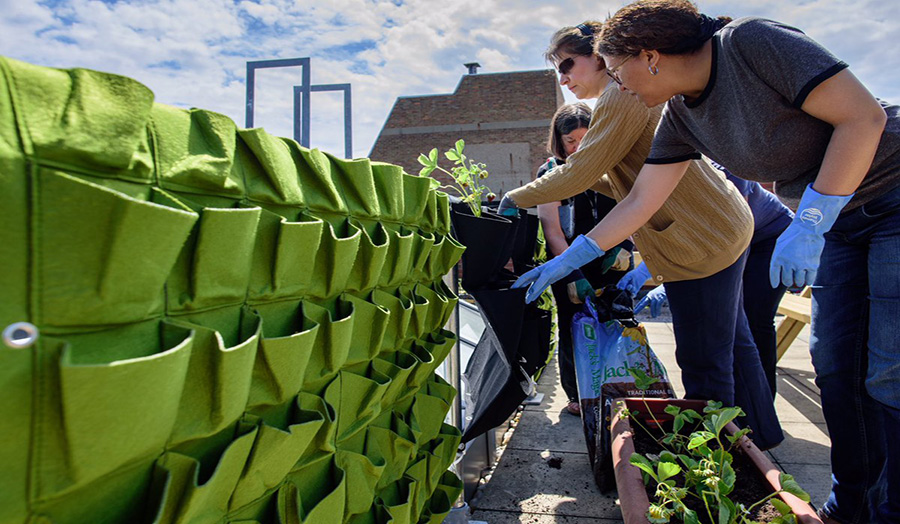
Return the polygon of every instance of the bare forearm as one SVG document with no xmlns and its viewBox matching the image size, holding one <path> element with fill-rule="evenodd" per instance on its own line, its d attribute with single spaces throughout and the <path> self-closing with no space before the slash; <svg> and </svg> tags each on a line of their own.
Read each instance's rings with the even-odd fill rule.
<svg viewBox="0 0 900 524">
<path fill-rule="evenodd" d="M 543 204 L 538 206 L 538 214 L 546 242 L 551 253 L 555 256 L 560 255 L 569 246 L 560 225 L 558 210 L 559 208 L 559 202 L 551 202 L 553 203 Z"/>
<path fill-rule="evenodd" d="M 880 119 L 877 114 L 872 118 L 848 123 L 836 126 L 823 159 L 822 166 L 814 183 L 814 188 L 817 192 L 828 195 L 848 195 L 855 192 L 870 168 L 883 132 L 886 118 L 882 110 Z"/>
</svg>

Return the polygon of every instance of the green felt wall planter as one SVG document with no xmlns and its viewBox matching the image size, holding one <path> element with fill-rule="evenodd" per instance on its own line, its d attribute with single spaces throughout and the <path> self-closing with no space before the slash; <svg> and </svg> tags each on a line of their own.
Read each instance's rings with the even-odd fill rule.
<svg viewBox="0 0 900 524">
<path fill-rule="evenodd" d="M 393 295 L 377 288 L 372 292 L 371 297 L 372 302 L 388 310 L 390 314 L 387 323 L 381 346 L 381 352 L 396 352 L 407 338 L 407 334 L 412 316 L 413 308 L 412 302 L 401 295 Z"/>
<path fill-rule="evenodd" d="M 322 458 L 290 473 L 285 484 L 278 490 L 278 521 L 285 524 L 339 524 L 343 522 L 345 505 L 347 498 L 347 480 L 345 472 L 338 466 L 334 454 Z"/>
<path fill-rule="evenodd" d="M 351 335 L 351 340 L 345 367 L 349 367 L 361 362 L 371 362 L 380 351 L 390 318 L 390 311 L 382 306 L 350 294 L 344 294 L 338 301 L 338 307 L 348 314 L 352 316 L 353 324 Z"/>
<path fill-rule="evenodd" d="M 11 349 L 0 345 L 0 383 L 3 393 L 0 397 L 0 418 L 6 427 L 18 429 L 14 431 L 4 431 L 0 448 L 0 464 L 3 464 L 4 475 L 0 476 L 0 521 L 11 522 L 26 514 L 29 459 L 24 450 L 29 449 L 31 438 L 31 415 L 35 409 L 32 404 L 31 390 L 35 376 L 31 353 L 20 349 Z"/>
<path fill-rule="evenodd" d="M 415 390 L 410 390 L 408 383 L 410 374 L 418 363 L 417 359 L 408 353 L 402 352 L 389 352 L 376 357 L 372 362 L 372 366 L 381 373 L 389 377 L 391 381 L 382 399 L 382 406 L 392 406 L 405 396 L 413 394 Z"/>
<path fill-rule="evenodd" d="M 435 235 L 430 232 L 422 230 L 417 230 L 414 237 L 412 263 L 411 261 L 410 274 L 411 279 L 418 281 L 424 280 L 428 278 L 427 271 L 427 264 L 429 256 L 435 242 Z"/>
<path fill-rule="evenodd" d="M 391 287 L 396 286 L 408 279 L 413 259 L 414 232 L 403 226 L 388 225 L 387 229 L 389 236 L 389 246 L 379 283 L 380 287 Z"/>
<path fill-rule="evenodd" d="M 427 460 L 423 455 L 419 455 L 410 463 L 404 475 L 414 481 L 410 484 L 410 497 L 412 501 L 410 509 L 410 522 L 417 522 L 424 508 L 430 494 L 427 490 L 427 478 L 428 474 L 427 465 Z"/>
<path fill-rule="evenodd" d="M 431 181 L 430 177 L 419 177 L 403 173 L 403 177 L 404 211 L 403 222 L 410 225 L 421 223 L 425 208 L 427 204 Z"/>
<path fill-rule="evenodd" d="M 353 159 L 343 159 L 327 153 L 325 155 L 331 163 L 331 174 L 339 193 L 343 198 L 347 211 L 354 216 L 365 217 L 379 217 L 381 213 L 379 202 L 376 192 L 372 170 L 369 160 L 365 158 Z"/>
<path fill-rule="evenodd" d="M 416 502 L 418 483 L 413 477 L 404 475 L 401 479 L 388 486 L 380 492 L 379 496 L 382 504 L 391 516 L 394 524 L 407 524 L 417 522 L 416 517 L 418 512 Z M 415 474 L 420 470 L 417 469 L 412 472 Z"/>
<path fill-rule="evenodd" d="M 446 193 L 440 192 L 436 192 L 436 202 L 437 210 L 436 221 L 434 229 L 436 232 L 446 236 L 450 233 L 451 228 L 450 207 L 450 202 L 449 197 Z"/>
<path fill-rule="evenodd" d="M 436 233 L 434 246 L 429 252 L 426 269 L 426 276 L 428 280 L 436 280 L 448 273 L 460 258 L 465 250 L 465 247 L 460 244 L 453 238 L 444 234 Z"/>
<path fill-rule="evenodd" d="M 307 449 L 298 461 L 298 466 L 317 460 L 324 456 L 333 454 L 336 449 L 335 438 L 337 427 L 336 421 L 337 417 L 334 407 L 328 403 L 321 397 L 302 392 L 297 395 L 296 403 L 298 408 L 306 412 L 316 412 L 320 414 L 323 421 L 321 426 L 313 437 L 311 442 Z"/>
<path fill-rule="evenodd" d="M 238 140 L 236 144 L 236 161 L 245 175 L 247 196 L 255 202 L 275 204 L 291 204 L 301 207 L 307 207 L 300 184 L 298 173 L 299 168 L 293 156 L 287 140 L 270 135 L 260 128 L 238 130 Z"/>
<path fill-rule="evenodd" d="M 325 401 L 334 407 L 336 414 L 336 439 L 338 443 L 352 436 L 357 432 L 363 430 L 365 426 L 381 413 L 381 399 L 387 389 L 391 379 L 369 366 L 364 375 L 342 370 L 326 389 L 324 396 Z"/>
<path fill-rule="evenodd" d="M 165 200 L 149 188 L 142 188 L 143 198 L 124 194 L 62 172 L 42 169 L 36 178 L 38 185 L 36 250 L 33 254 L 42 283 L 39 296 L 41 322 L 56 326 L 73 326 L 115 324 L 139 321 L 163 311 L 163 285 L 198 215 L 185 207 L 177 207 L 169 202 L 155 203 L 149 199 Z"/>
<path fill-rule="evenodd" d="M 248 300 L 253 303 L 260 303 L 281 297 L 299 297 L 305 295 L 312 279 L 315 260 L 325 223 L 320 219 L 308 217 L 295 211 L 290 214 L 291 219 L 263 209 L 260 216 L 256 244 L 253 250 L 252 270 L 248 292 Z"/>
<path fill-rule="evenodd" d="M 419 524 L 441 524 L 446 516 L 450 511 L 452 507 L 452 503 L 445 492 L 435 492 L 426 504 L 419 521 Z"/>
<path fill-rule="evenodd" d="M 442 475 L 435 490 L 435 493 L 442 492 L 447 495 L 447 499 L 453 503 L 457 500 L 462 492 L 464 486 L 462 481 L 456 474 L 451 471 L 445 471 Z"/>
<path fill-rule="evenodd" d="M 380 282 L 390 246 L 390 236 L 385 228 L 380 223 L 376 222 L 367 228 L 360 224 L 356 224 L 362 233 L 353 266 L 346 284 L 345 289 L 355 291 L 361 291 L 373 288 Z"/>
<path fill-rule="evenodd" d="M 385 462 L 383 458 L 354 453 L 349 451 L 338 449 L 335 456 L 336 463 L 345 473 L 347 491 L 348 495 L 345 510 L 345 519 L 349 519 L 350 515 L 365 513 L 372 505 L 375 498 L 376 486 L 385 468 Z"/>
<path fill-rule="evenodd" d="M 416 364 L 411 372 L 407 381 L 407 387 L 413 392 L 417 392 L 429 378 L 437 364 L 431 352 L 422 344 L 415 342 L 407 353 L 416 360 Z"/>
<path fill-rule="evenodd" d="M 387 222 L 399 222 L 403 220 L 404 212 L 403 169 L 399 166 L 375 161 L 370 163 L 372 174 L 375 194 L 378 199 L 381 219 Z"/>
<path fill-rule="evenodd" d="M 345 290 L 362 237 L 362 231 L 347 220 L 343 220 L 336 225 L 328 223 L 324 227 L 315 262 L 309 295 L 316 297 L 325 298 L 334 296 Z"/>
<path fill-rule="evenodd" d="M 412 302 L 413 307 L 410 328 L 407 332 L 408 338 L 418 339 L 425 336 L 428 332 L 426 328 L 429 309 L 432 307 L 427 298 L 415 292 L 415 285 L 410 284 L 399 288 L 397 292 Z"/>
<path fill-rule="evenodd" d="M 441 329 L 442 330 L 429 333 L 426 338 L 421 344 L 427 351 L 431 353 L 435 361 L 435 368 L 442 363 L 449 353 L 456 341 L 456 336 L 451 332 Z"/>
<path fill-rule="evenodd" d="M 376 486 L 376 491 L 380 492 L 401 478 L 409 462 L 415 454 L 415 447 L 414 436 L 410 428 L 395 412 L 385 412 L 369 425 L 365 437 L 365 455 L 382 459 L 386 465 Z"/>
<path fill-rule="evenodd" d="M 319 330 L 316 343 L 311 355 L 304 378 L 303 389 L 308 392 L 319 393 L 337 374 L 346 361 L 352 341 L 353 319 L 352 312 L 338 310 L 333 313 L 329 310 L 311 302 L 304 302 L 303 309 L 304 316 L 319 325 Z"/>
<path fill-rule="evenodd" d="M 424 324 L 422 330 L 423 335 L 419 336 L 426 336 L 435 330 L 440 329 L 443 325 L 442 321 L 449 304 L 447 299 L 437 293 L 425 284 L 419 283 L 414 287 L 414 293 L 427 301 L 428 307 L 425 313 Z"/>
<path fill-rule="evenodd" d="M 435 231 L 439 225 L 439 213 L 437 201 L 437 193 L 432 190 L 427 193 L 421 221 L 424 228 L 430 231 Z"/>
<path fill-rule="evenodd" d="M 42 458 L 31 465 L 38 497 L 45 498 L 87 483 L 141 457 L 153 459 L 163 450 L 175 424 L 194 341 L 191 331 L 156 320 L 108 330 L 69 336 L 64 340 L 47 336 L 39 340 L 38 354 L 41 371 L 38 384 L 41 389 L 35 415 L 38 421 L 34 438 L 35 451 Z"/>
</svg>

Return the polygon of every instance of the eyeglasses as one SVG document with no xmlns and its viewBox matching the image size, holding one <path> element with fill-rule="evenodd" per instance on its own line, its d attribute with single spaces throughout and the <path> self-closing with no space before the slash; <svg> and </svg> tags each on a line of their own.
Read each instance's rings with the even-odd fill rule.
<svg viewBox="0 0 900 524">
<path fill-rule="evenodd" d="M 622 81 L 619 77 L 619 71 L 624 64 L 635 55 L 630 55 L 627 57 L 615 67 L 607 67 L 606 71 L 607 75 L 615 81 L 618 85 L 622 85 Z"/>
<path fill-rule="evenodd" d="M 557 69 L 560 75 L 568 75 L 571 70 L 574 66 L 574 57 L 570 57 L 563 60 L 557 65 Z"/>
</svg>

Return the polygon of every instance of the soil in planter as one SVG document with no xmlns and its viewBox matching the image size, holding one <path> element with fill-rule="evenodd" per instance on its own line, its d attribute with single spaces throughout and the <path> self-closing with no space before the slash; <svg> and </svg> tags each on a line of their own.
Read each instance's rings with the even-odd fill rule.
<svg viewBox="0 0 900 524">
<path fill-rule="evenodd" d="M 746 508 L 773 493 L 770 486 L 751 461 L 738 447 L 732 450 L 733 459 L 732 466 L 736 475 L 735 487 L 729 497 L 735 504 L 743 503 Z M 633 440 L 636 451 L 645 456 L 649 454 L 659 454 L 663 449 L 655 438 L 662 438 L 662 433 L 650 428 L 651 432 L 655 434 L 653 438 L 643 429 L 632 421 Z M 781 515 L 769 501 L 751 511 L 750 520 L 763 523 L 770 522 Z M 702 524 L 715 524 L 710 521 L 703 503 L 696 497 L 688 496 L 684 500 L 686 506 L 696 512 Z M 656 485 L 651 481 L 650 485 L 644 486 L 651 503 L 656 500 L 655 491 Z M 684 474 L 679 474 L 675 479 L 679 487 L 684 485 Z M 671 422 L 663 423 L 666 431 L 671 431 Z M 711 441 L 710 445 L 715 446 L 715 441 Z M 642 421 L 643 426 L 647 427 L 646 422 Z"/>
</svg>

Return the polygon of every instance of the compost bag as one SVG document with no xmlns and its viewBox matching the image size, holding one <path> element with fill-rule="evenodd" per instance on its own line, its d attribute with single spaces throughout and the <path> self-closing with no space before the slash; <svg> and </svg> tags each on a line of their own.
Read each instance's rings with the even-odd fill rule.
<svg viewBox="0 0 900 524">
<path fill-rule="evenodd" d="M 577 385 L 581 406 L 584 434 L 594 478 L 601 491 L 607 491 L 616 486 L 611 457 L 610 425 L 612 401 L 620 397 L 634 397 L 671 398 L 675 395 L 664 367 L 649 346 L 644 328 L 634 320 L 632 296 L 627 292 L 609 285 L 596 299 L 587 301 L 581 311 L 575 314 L 572 324 Z M 642 391 L 637 388 L 630 369 L 638 369 L 648 376 L 657 380 L 649 389 Z"/>
</svg>

